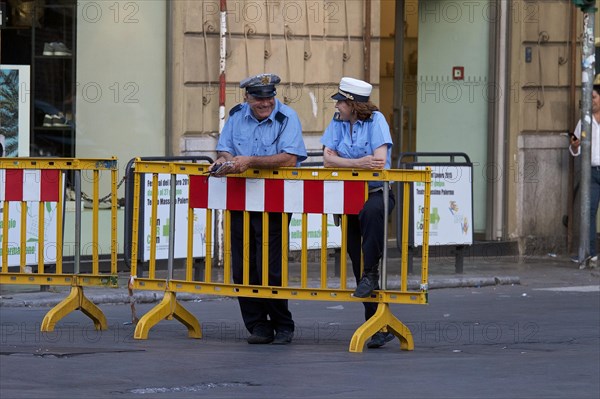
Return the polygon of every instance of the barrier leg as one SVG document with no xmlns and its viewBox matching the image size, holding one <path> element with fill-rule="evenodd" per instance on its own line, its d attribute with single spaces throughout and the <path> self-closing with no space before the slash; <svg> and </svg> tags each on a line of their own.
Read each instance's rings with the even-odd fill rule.
<svg viewBox="0 0 600 399">
<path fill-rule="evenodd" d="M 188 311 L 184 307 L 180 305 L 176 299 L 176 292 L 167 291 L 161 303 L 156 306 L 152 309 L 140 319 L 136 327 L 134 335 L 134 339 L 147 339 L 150 329 L 164 319 L 169 319 L 174 318 L 183 324 L 188 328 L 188 336 L 191 338 L 202 338 L 201 326 L 195 317 Z"/>
<path fill-rule="evenodd" d="M 379 303 L 376 313 L 367 321 L 357 329 L 352 338 L 349 349 L 350 352 L 362 352 L 366 341 L 374 334 L 384 328 L 389 332 L 393 333 L 400 341 L 401 350 L 414 350 L 414 341 L 410 330 L 394 316 L 389 307 L 389 303 Z"/>
<path fill-rule="evenodd" d="M 50 332 L 54 330 L 56 323 L 70 313 L 78 309 L 79 309 L 94 322 L 95 330 L 106 330 L 108 326 L 106 319 L 102 311 L 96 305 L 86 298 L 83 291 L 83 287 L 79 286 L 73 286 L 69 295 L 62 301 L 47 313 L 42 322 L 41 327 L 41 331 L 46 332 Z"/>
</svg>

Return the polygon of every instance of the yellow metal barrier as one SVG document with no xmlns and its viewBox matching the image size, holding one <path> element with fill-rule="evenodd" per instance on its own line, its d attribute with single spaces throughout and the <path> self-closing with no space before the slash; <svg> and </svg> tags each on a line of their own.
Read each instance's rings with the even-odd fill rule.
<svg viewBox="0 0 600 399">
<path fill-rule="evenodd" d="M 2 252 L 0 258 L 0 284 L 71 286 L 71 291 L 69 296 L 47 313 L 41 325 L 41 331 L 53 331 L 56 322 L 78 308 L 94 321 L 96 329 L 107 329 L 107 322 L 101 310 L 84 296 L 83 287 L 90 286 L 117 287 L 117 158 L 105 159 L 36 158 L 0 158 L 0 202 L 2 206 Z M 99 187 L 103 171 L 110 172 L 111 240 L 110 274 L 101 274 L 99 268 Z M 92 249 L 92 271 L 88 274 L 80 274 L 81 228 L 81 186 L 82 174 L 84 179 L 92 184 L 92 242 L 88 243 Z M 65 226 L 75 230 L 73 273 L 63 272 L 64 243 L 65 181 L 67 175 L 71 175 L 76 193 L 75 226 Z M 52 210 L 51 204 L 55 204 L 56 224 L 55 232 L 46 228 L 45 213 Z M 9 254 L 19 254 L 18 272 L 9 272 Z M 20 232 L 19 242 L 9 242 L 9 229 L 19 227 Z M 48 244 L 55 244 L 55 259 L 44 259 Z M 27 239 L 28 225 L 37 225 L 37 239 Z M 36 250 L 31 241 L 37 243 L 37 262 L 27 262 L 27 253 Z M 11 218 L 10 203 L 16 203 L 19 222 Z M 48 232 L 55 233 L 55 242 L 49 241 L 45 236 Z M 46 263 L 55 264 L 55 272 L 48 272 Z M 37 215 L 27 211 L 37 206 Z M 34 273 L 31 264 L 38 269 Z"/>
<path fill-rule="evenodd" d="M 431 170 L 363 170 L 316 168 L 284 168 L 273 170 L 249 170 L 242 174 L 223 177 L 207 177 L 208 164 L 200 164 L 136 161 L 134 173 L 134 199 L 131 265 L 131 289 L 166 291 L 163 301 L 140 319 L 134 334 L 135 339 L 147 339 L 150 329 L 163 319 L 175 318 L 186 326 L 190 337 L 201 338 L 202 334 L 200 324 L 193 315 L 177 302 L 176 292 L 225 296 L 351 302 L 378 302 L 377 313 L 356 330 L 350 344 L 350 352 L 361 352 L 367 339 L 381 329 L 394 333 L 399 339 L 403 350 L 413 350 L 414 343 L 409 329 L 391 313 L 389 303 L 426 304 L 428 288 L 428 259 L 429 205 L 431 178 Z M 268 238 L 263 235 L 263 279 L 261 285 L 249 285 L 248 227 L 250 211 L 256 211 L 254 202 L 229 196 L 219 197 L 219 190 L 232 190 L 240 194 L 239 186 L 246 187 L 245 196 L 262 195 L 254 187 L 262 187 L 264 197 L 278 196 L 267 189 L 274 184 L 267 181 L 282 181 L 286 184 L 302 183 L 305 191 L 329 182 L 335 182 L 359 184 L 365 194 L 362 203 L 368 195 L 368 181 L 392 182 L 403 185 L 403 198 L 396 201 L 403 211 L 402 242 L 402 255 L 399 273 L 400 281 L 399 290 L 388 290 L 385 285 L 368 298 L 356 298 L 352 296 L 353 290 L 347 288 L 346 235 L 347 215 L 342 215 L 342 247 L 340 288 L 332 288 L 327 279 L 327 247 L 326 234 L 322 234 L 319 281 L 318 287 L 309 287 L 308 272 L 307 213 L 322 213 L 322 230 L 326 231 L 327 211 L 302 211 L 302 246 L 299 284 L 292 284 L 289 277 L 288 252 L 288 210 L 282 211 L 282 286 L 268 286 Z M 173 279 L 173 252 L 170 248 L 167 278 L 156 278 L 155 239 L 151 238 L 148 277 L 137 277 L 141 190 L 140 181 L 146 173 L 153 176 L 151 189 L 152 207 L 150 222 L 150 232 L 157 231 L 156 209 L 159 174 L 169 174 L 171 178 L 171 204 L 175 203 L 175 181 L 177 175 L 187 175 L 192 183 L 188 200 L 188 247 L 185 279 Z M 422 268 L 420 290 L 409 291 L 407 282 L 408 268 L 408 238 L 411 183 L 424 182 L 425 190 Z M 193 208 L 206 208 L 206 248 L 205 273 L 202 281 L 192 280 L 192 252 L 193 242 L 190 238 L 194 220 Z M 231 259 L 230 213 L 232 209 L 244 211 L 244 249 L 243 284 L 232 284 Z M 215 209 L 223 209 L 225 214 L 224 261 L 221 281 L 213 281 L 211 246 L 213 241 L 211 223 Z M 170 230 L 174 233 L 174 205 L 171 205 Z M 265 210 L 263 218 L 263 232 L 268 231 L 268 214 Z M 211 201 L 211 192 L 217 192 L 216 198 Z"/>
</svg>

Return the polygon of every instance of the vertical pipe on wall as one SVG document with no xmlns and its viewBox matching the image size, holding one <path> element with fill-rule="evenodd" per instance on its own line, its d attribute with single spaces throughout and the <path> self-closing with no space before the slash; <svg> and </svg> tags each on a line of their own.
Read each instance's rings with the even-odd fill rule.
<svg viewBox="0 0 600 399">
<path fill-rule="evenodd" d="M 404 92 L 403 88 L 404 74 L 404 41 L 405 19 L 405 0 L 395 2 L 395 23 L 394 46 L 394 77 L 393 84 L 394 88 L 393 93 L 393 117 L 392 126 L 394 138 L 398 137 L 397 145 L 393 146 L 398 148 L 400 152 L 411 151 L 410 146 L 408 149 L 404 148 L 403 127 L 403 100 Z M 409 136 L 412 130 L 409 130 Z"/>
<path fill-rule="evenodd" d="M 497 0 L 495 9 L 497 14 L 490 28 L 491 33 L 490 44 L 493 51 L 490 57 L 490 74 L 493 78 L 493 85 L 495 101 L 491 102 L 489 107 L 490 117 L 488 125 L 490 129 L 488 144 L 488 154 L 493 163 L 493 170 L 497 171 L 492 182 L 488 180 L 487 192 L 490 198 L 489 204 L 492 211 L 488 213 L 486 239 L 499 240 L 504 238 L 504 234 L 506 222 L 505 217 L 505 203 L 506 181 L 505 177 L 506 165 L 506 145 L 507 97 L 499 94 L 508 92 L 507 80 L 508 66 L 508 27 L 510 15 L 510 5 L 503 1 Z"/>
<path fill-rule="evenodd" d="M 365 0 L 365 17 L 364 40 L 364 81 L 370 82 L 371 72 L 370 74 L 371 52 L 371 29 L 372 25 L 371 20 L 371 0 Z"/>
<path fill-rule="evenodd" d="M 170 1 L 165 2 L 166 12 L 166 55 L 166 60 L 165 103 L 165 156 L 174 156 L 173 135 L 173 118 L 172 114 L 173 106 L 173 98 L 172 94 L 173 90 L 173 84 L 172 80 L 173 76 L 173 13 L 173 7 Z"/>
<path fill-rule="evenodd" d="M 509 6 L 507 2 L 498 1 L 500 13 L 499 25 L 498 66 L 498 88 L 499 92 L 507 93 L 508 51 L 507 42 L 508 34 Z M 497 119 L 496 132 L 497 142 L 496 153 L 494 158 L 499 167 L 497 170 L 506 171 L 506 127 L 507 118 L 506 101 L 500 97 L 496 103 L 497 111 L 496 117 Z M 495 239 L 499 240 L 504 238 L 505 214 L 505 199 L 506 185 L 505 173 L 500 173 L 494 184 L 496 185 L 495 192 L 495 201 L 496 203 L 494 215 Z"/>
</svg>

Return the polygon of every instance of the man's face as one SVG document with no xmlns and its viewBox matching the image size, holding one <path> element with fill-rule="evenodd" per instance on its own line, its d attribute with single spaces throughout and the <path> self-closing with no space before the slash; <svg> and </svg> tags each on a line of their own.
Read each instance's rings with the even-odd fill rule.
<svg viewBox="0 0 600 399">
<path fill-rule="evenodd" d="M 256 97 L 246 93 L 246 101 L 249 105 L 254 116 L 257 120 L 261 121 L 269 117 L 269 115 L 273 112 L 275 105 L 275 98 L 273 97 L 264 98 Z"/>
</svg>

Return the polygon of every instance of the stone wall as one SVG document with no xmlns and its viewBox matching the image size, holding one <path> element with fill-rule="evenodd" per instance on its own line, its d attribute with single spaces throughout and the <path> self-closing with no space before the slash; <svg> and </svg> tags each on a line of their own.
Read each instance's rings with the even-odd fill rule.
<svg viewBox="0 0 600 399">
<path fill-rule="evenodd" d="M 519 195 L 517 202 L 517 212 L 519 216 L 521 232 L 519 239 L 521 255 L 544 255 L 548 253 L 565 253 L 567 228 L 563 223 L 563 216 L 567 215 L 568 187 L 568 172 L 569 156 L 566 148 L 568 141 L 567 136 L 531 133 L 519 136 L 518 144 L 519 150 L 519 163 L 521 167 L 512 177 L 517 182 Z"/>
<path fill-rule="evenodd" d="M 521 254 L 567 253 L 567 229 L 562 219 L 568 213 L 569 173 L 568 132 L 573 130 L 579 115 L 581 46 L 579 41 L 573 46 L 570 41 L 573 20 L 578 37 L 582 31 L 582 13 L 568 0 L 547 1 L 512 1 L 510 34 L 511 58 L 509 75 L 510 89 L 506 96 L 509 113 L 509 138 L 507 158 L 511 175 L 507 182 L 508 237 L 519 241 Z M 575 79 L 575 98 L 572 102 L 572 84 Z M 575 56 L 570 52 L 575 49 Z"/>
<path fill-rule="evenodd" d="M 379 2 L 372 1 L 372 32 L 370 66 L 371 76 L 364 77 L 364 53 L 365 1 L 359 1 L 234 1 L 227 2 L 228 16 L 226 71 L 226 111 L 244 100 L 238 83 L 247 76 L 267 72 L 276 73 L 282 78 L 277 98 L 291 106 L 298 112 L 302 123 L 305 142 L 309 151 L 320 149 L 319 139 L 334 113 L 334 103 L 330 98 L 342 76 L 351 76 L 368 80 L 375 85 L 373 100 L 378 99 L 379 55 Z M 171 3 L 173 12 L 173 124 L 172 129 L 173 147 L 180 155 L 208 155 L 213 157 L 219 130 L 219 66 L 220 22 L 219 1 L 177 1 Z"/>
</svg>

